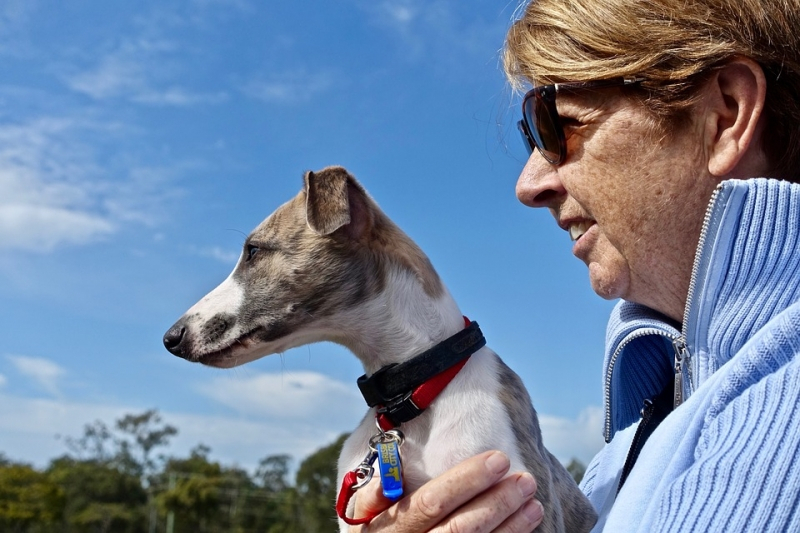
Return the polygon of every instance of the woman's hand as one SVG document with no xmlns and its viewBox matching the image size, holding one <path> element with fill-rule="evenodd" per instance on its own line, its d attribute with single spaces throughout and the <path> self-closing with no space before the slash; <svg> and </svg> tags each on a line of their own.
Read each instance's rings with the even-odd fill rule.
<svg viewBox="0 0 800 533">
<path fill-rule="evenodd" d="M 379 484 L 367 486 L 358 493 L 354 516 L 365 516 L 370 512 L 383 511 L 367 525 L 349 528 L 351 533 L 526 533 L 530 533 L 542 521 L 543 511 L 541 504 L 533 498 L 536 490 L 535 479 L 528 473 L 515 473 L 503 479 L 510 467 L 510 461 L 503 452 L 489 451 L 471 458 L 457 465 L 438 477 L 430 481 L 394 505 L 380 494 Z"/>
</svg>

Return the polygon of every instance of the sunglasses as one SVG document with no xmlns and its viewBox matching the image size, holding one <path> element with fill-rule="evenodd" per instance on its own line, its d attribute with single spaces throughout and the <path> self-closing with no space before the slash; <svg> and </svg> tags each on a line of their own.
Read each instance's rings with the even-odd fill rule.
<svg viewBox="0 0 800 533">
<path fill-rule="evenodd" d="M 536 147 L 546 161 L 556 166 L 563 162 L 566 156 L 566 144 L 564 131 L 559 118 L 556 105 L 556 96 L 559 92 L 625 86 L 642 82 L 645 78 L 625 78 L 621 77 L 612 79 L 552 84 L 535 87 L 526 93 L 522 102 L 522 118 L 517 125 L 530 156 Z"/>
</svg>

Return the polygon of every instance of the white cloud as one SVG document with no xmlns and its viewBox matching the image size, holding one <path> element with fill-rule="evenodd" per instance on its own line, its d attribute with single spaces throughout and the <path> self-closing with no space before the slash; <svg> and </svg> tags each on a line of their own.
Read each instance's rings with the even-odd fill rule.
<svg viewBox="0 0 800 533">
<path fill-rule="evenodd" d="M 0 247 L 44 251 L 49 250 L 61 243 L 82 244 L 102 237 L 114 231 L 114 223 L 96 210 L 90 187 L 80 181 L 97 173 L 83 146 L 71 139 L 77 126 L 70 120 L 40 119 L 24 124 L 12 124 L 0 126 Z"/>
<path fill-rule="evenodd" d="M 216 246 L 210 247 L 190 247 L 189 252 L 202 257 L 208 257 L 229 265 L 232 267 L 238 259 L 241 253 L 240 249 L 232 250 L 226 249 Z"/>
<path fill-rule="evenodd" d="M 334 84 L 335 77 L 331 73 L 321 72 L 308 73 L 304 69 L 274 75 L 268 78 L 261 78 L 250 81 L 243 86 L 242 91 L 249 96 L 269 103 L 282 104 L 293 104 L 306 102 L 330 89 Z"/>
<path fill-rule="evenodd" d="M 95 68 L 83 71 L 68 77 L 66 81 L 69 87 L 74 90 L 88 95 L 96 99 L 105 99 L 128 93 L 141 91 L 144 87 L 145 70 L 141 64 L 133 59 L 118 55 L 110 55 L 103 58 Z"/>
<path fill-rule="evenodd" d="M 231 8 L 244 12 L 251 12 L 254 8 L 253 4 L 247 0 L 191 0 L 197 7 L 204 8 L 214 7 Z"/>
<path fill-rule="evenodd" d="M 278 420 L 294 419 L 299 420 L 314 420 L 323 415 L 330 421 L 352 422 L 353 428 L 363 415 L 366 409 L 362 398 L 352 386 L 315 372 L 284 372 L 282 373 L 263 373 L 246 377 L 224 376 L 215 378 L 210 382 L 199 387 L 201 393 L 242 414 Z"/>
<path fill-rule="evenodd" d="M 0 374 L 0 387 L 2 387 L 7 383 L 7 379 L 4 375 Z"/>
<path fill-rule="evenodd" d="M 145 105 L 183 107 L 206 104 L 218 104 L 228 100 L 228 95 L 224 92 L 197 92 L 175 84 L 170 81 L 180 75 L 174 63 L 170 59 L 178 49 L 177 45 L 165 39 L 144 37 L 133 39 L 127 39 L 114 49 L 102 56 L 91 66 L 81 69 L 75 69 L 70 73 L 63 76 L 65 83 L 73 90 L 87 95 L 97 100 L 122 99 Z M 149 31 L 158 31 L 149 26 Z"/>
<path fill-rule="evenodd" d="M 183 87 L 171 85 L 164 87 L 150 75 L 153 64 L 158 62 L 152 60 L 153 50 L 142 48 L 113 53 L 105 57 L 93 68 L 67 76 L 66 81 L 70 88 L 98 100 L 119 98 L 146 105 L 185 107 L 206 104 L 218 104 L 228 100 L 228 95 L 221 91 L 213 93 L 191 91 Z"/>
<path fill-rule="evenodd" d="M 201 414 L 161 411 L 163 422 L 178 427 L 179 433 L 163 451 L 167 455 L 184 456 L 200 442 L 212 448 L 212 458 L 227 464 L 233 463 L 252 470 L 261 458 L 270 455 L 288 453 L 296 459 L 302 459 L 331 442 L 339 435 L 356 427 L 366 410 L 362 399 L 342 384 L 313 373 L 299 373 L 294 376 L 261 375 L 250 378 L 211 381 L 204 389 L 219 387 L 212 395 L 240 414 Z M 144 412 L 149 406 L 81 402 L 61 399 L 27 398 L 0 393 L 0 451 L 12 459 L 31 462 L 40 467 L 68 450 L 63 442 L 56 439 L 56 435 L 79 437 L 84 425 L 100 420 L 109 425 L 126 414 Z M 540 415 L 545 444 L 556 457 L 565 462 L 575 457 L 586 464 L 602 445 L 599 408 L 589 406 L 576 420 Z"/>
<path fill-rule="evenodd" d="M 539 420 L 545 446 L 563 463 L 567 463 L 575 457 L 586 465 L 604 445 L 602 434 L 603 418 L 602 408 L 595 406 L 588 406 L 582 410 L 576 419 L 570 419 L 539 414 Z"/>
<path fill-rule="evenodd" d="M 0 53 L 4 53 L 14 55 L 22 55 L 28 50 L 30 45 L 28 36 L 24 30 L 28 21 L 32 18 L 38 3 L 36 0 L 4 0 L 0 5 Z"/>
<path fill-rule="evenodd" d="M 413 61 L 423 61 L 427 63 L 441 63 L 448 66 L 457 66 L 465 63 L 464 58 L 466 54 L 473 55 L 488 59 L 487 55 L 497 48 L 505 33 L 511 17 L 503 13 L 509 6 L 498 6 L 496 19 L 480 20 L 464 15 L 464 10 L 456 5 L 453 0 L 349 0 L 367 14 L 374 25 L 387 29 L 389 33 L 397 38 L 401 55 Z"/>
<path fill-rule="evenodd" d="M 175 456 L 186 456 L 192 448 L 201 443 L 210 446 L 212 458 L 228 464 L 234 463 L 253 470 L 260 459 L 269 455 L 288 453 L 297 459 L 303 459 L 318 449 L 333 442 L 338 435 L 352 429 L 357 424 L 338 425 L 328 417 L 321 415 L 312 420 L 285 419 L 281 422 L 267 422 L 262 418 L 251 418 L 226 415 L 203 415 L 160 411 L 163 422 L 177 427 L 179 432 L 168 448 L 158 451 Z M 100 420 L 110 426 L 123 415 L 144 412 L 148 407 L 80 402 L 38 398 L 29 398 L 0 394 L 0 451 L 13 460 L 30 462 L 40 467 L 45 466 L 49 460 L 68 452 L 65 444 L 57 436 L 80 437 L 84 425 Z M 326 403 L 325 410 L 337 410 L 336 400 Z"/>
<path fill-rule="evenodd" d="M 44 117 L 23 123 L 0 125 L 0 249 L 13 249 L 47 253 L 60 245 L 80 245 L 100 241 L 131 223 L 153 225 L 162 212 L 158 207 L 175 192 L 167 184 L 177 175 L 187 170 L 187 163 L 174 164 L 170 167 L 138 167 L 128 161 L 119 163 L 119 169 L 105 168 L 99 161 L 99 150 L 103 143 L 123 133 L 117 126 L 100 124 L 81 119 L 55 118 Z"/>
<path fill-rule="evenodd" d="M 200 392 L 245 416 L 262 418 L 273 426 L 284 427 L 287 421 L 305 420 L 310 422 L 325 417 L 326 422 L 339 427 L 351 429 L 357 425 L 366 410 L 362 399 L 352 386 L 313 372 L 272 374 L 265 373 L 246 377 L 218 377 L 200 387 Z M 575 458 L 587 464 L 603 445 L 602 430 L 603 417 L 601 407 L 588 406 L 574 419 L 539 414 L 539 419 L 545 445 L 564 464 Z"/>
<path fill-rule="evenodd" d="M 57 435 L 80 437 L 83 426 L 100 419 L 108 424 L 130 412 L 141 412 L 145 409 L 128 410 L 121 406 L 114 406 L 106 404 L 85 404 L 61 400 L 38 398 L 27 398 L 0 394 L 0 451 L 11 459 L 32 463 L 39 467 L 45 466 L 49 460 L 62 455 L 68 451 L 64 443 L 56 439 Z"/>
<path fill-rule="evenodd" d="M 417 16 L 419 12 L 418 7 L 412 2 L 407 0 L 403 2 L 387 1 L 377 3 L 376 6 L 388 19 L 391 23 L 399 25 L 406 25 L 412 22 Z"/>
<path fill-rule="evenodd" d="M 212 93 L 193 93 L 179 87 L 170 87 L 159 92 L 151 89 L 140 92 L 132 97 L 132 100 L 139 103 L 163 106 L 173 106 L 184 107 L 202 104 L 216 104 L 224 102 L 228 99 L 228 95 L 224 92 Z"/>
<path fill-rule="evenodd" d="M 34 205 L 2 205 L 0 209 L 0 246 L 10 248 L 25 249 L 33 251 L 48 251 L 61 244 L 85 244 L 115 231 L 114 224 L 96 215 L 72 211 L 68 209 Z"/>
<path fill-rule="evenodd" d="M 7 357 L 19 373 L 35 381 L 37 385 L 53 396 L 60 396 L 59 385 L 59 380 L 66 372 L 62 367 L 48 359 L 37 357 L 18 355 L 8 355 Z"/>
</svg>

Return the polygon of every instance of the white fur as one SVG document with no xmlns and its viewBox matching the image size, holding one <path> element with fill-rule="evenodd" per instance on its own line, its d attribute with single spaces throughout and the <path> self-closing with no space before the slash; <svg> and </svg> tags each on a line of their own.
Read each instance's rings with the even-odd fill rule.
<svg viewBox="0 0 800 533">
<path fill-rule="evenodd" d="M 195 304 L 186 312 L 186 315 L 194 315 L 194 319 L 201 322 L 210 318 L 219 313 L 229 313 L 233 314 L 237 313 L 244 301 L 244 292 L 241 286 L 234 280 L 233 275 L 236 269 L 234 269 L 227 278 L 214 289 Z"/>
</svg>

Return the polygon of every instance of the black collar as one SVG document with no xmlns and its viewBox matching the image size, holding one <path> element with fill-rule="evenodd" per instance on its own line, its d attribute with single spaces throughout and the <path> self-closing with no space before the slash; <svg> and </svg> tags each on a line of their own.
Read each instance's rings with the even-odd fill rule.
<svg viewBox="0 0 800 533">
<path fill-rule="evenodd" d="M 470 322 L 466 328 L 417 356 L 402 363 L 395 363 L 381 368 L 370 376 L 362 375 L 357 381 L 358 386 L 367 403 L 371 407 L 379 406 L 378 413 L 385 416 L 395 427 L 418 416 L 432 402 L 433 398 L 424 405 L 419 405 L 412 396 L 418 388 L 444 372 L 464 361 L 487 343 L 476 321 Z M 447 384 L 448 378 L 435 393 L 434 398 Z M 431 395 L 429 390 L 426 396 Z"/>
</svg>

